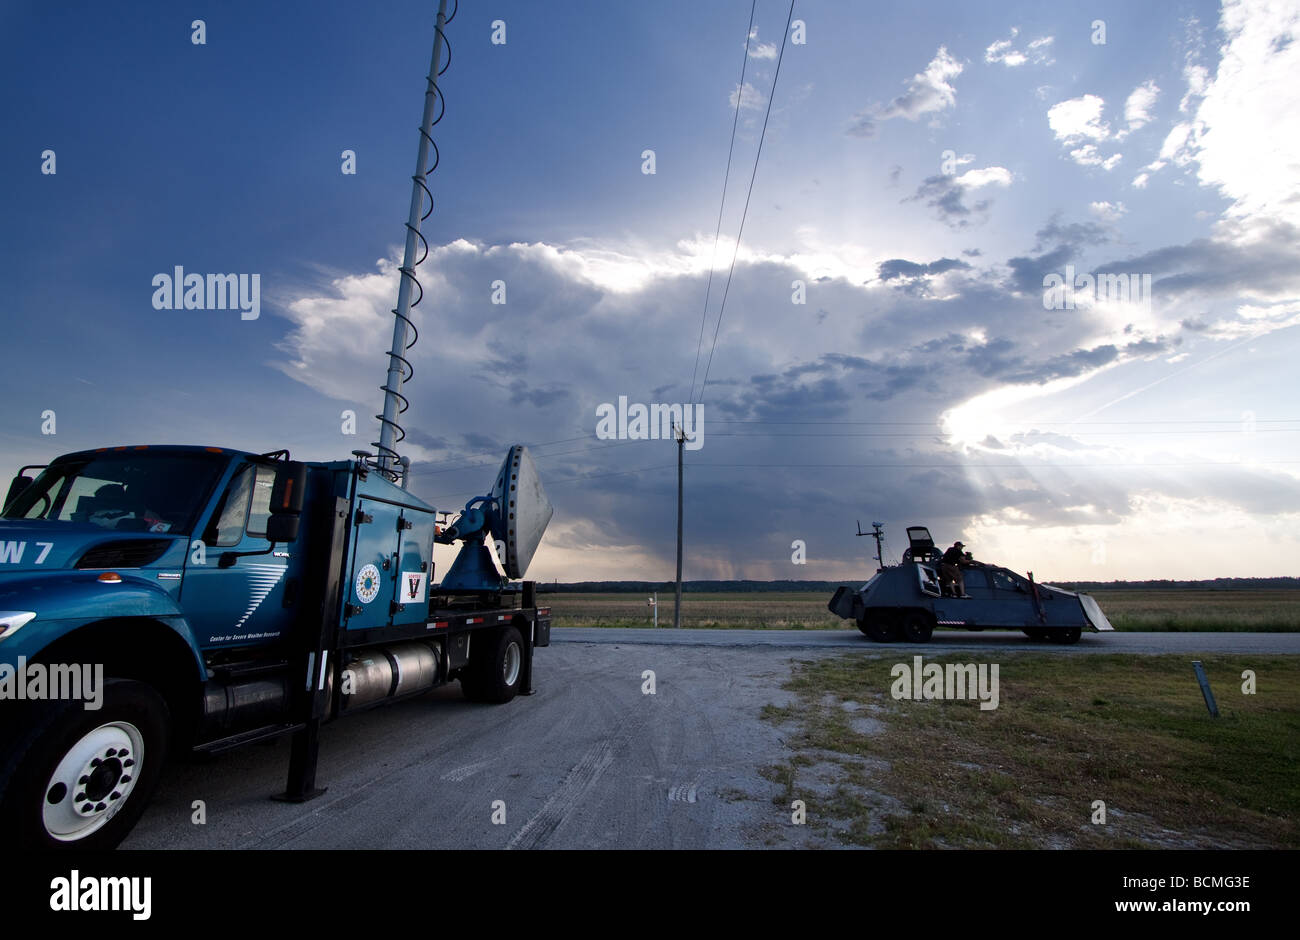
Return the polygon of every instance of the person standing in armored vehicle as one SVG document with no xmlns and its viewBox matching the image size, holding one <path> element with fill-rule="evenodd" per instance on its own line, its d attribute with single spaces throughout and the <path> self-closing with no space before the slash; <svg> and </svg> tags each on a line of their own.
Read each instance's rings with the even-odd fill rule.
<svg viewBox="0 0 1300 940">
<path fill-rule="evenodd" d="M 963 553 L 964 545 L 961 541 L 956 541 L 943 555 L 939 567 L 942 583 L 946 585 L 955 585 L 958 597 L 962 599 L 971 599 L 965 589 L 963 576 L 959 564 L 966 559 Z"/>
</svg>

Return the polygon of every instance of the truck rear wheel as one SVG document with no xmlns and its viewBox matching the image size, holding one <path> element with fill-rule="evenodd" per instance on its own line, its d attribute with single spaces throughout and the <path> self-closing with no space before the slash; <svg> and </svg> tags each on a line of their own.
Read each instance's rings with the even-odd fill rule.
<svg viewBox="0 0 1300 940">
<path fill-rule="evenodd" d="M 515 697 L 521 686 L 525 653 L 524 642 L 517 628 L 510 626 L 495 632 L 474 638 L 475 647 L 468 667 L 460 678 L 463 693 L 469 700 L 498 704 L 507 703 Z"/>
<path fill-rule="evenodd" d="M 0 827 L 14 834 L 20 846 L 54 849 L 112 849 L 125 837 L 140 818 L 157 785 L 167 749 L 169 714 L 165 701 L 148 685 L 135 681 L 111 679 L 104 682 L 102 708 L 89 711 L 81 700 L 43 704 L 28 713 L 31 719 L 17 737 L 9 776 L 0 785 Z"/>
</svg>

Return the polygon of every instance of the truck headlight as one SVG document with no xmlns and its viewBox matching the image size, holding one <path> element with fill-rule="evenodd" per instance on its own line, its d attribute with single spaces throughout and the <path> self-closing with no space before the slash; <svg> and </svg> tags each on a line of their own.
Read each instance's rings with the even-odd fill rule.
<svg viewBox="0 0 1300 940">
<path fill-rule="evenodd" d="M 0 611 L 0 641 L 15 633 L 28 622 L 35 618 L 36 613 L 27 611 Z"/>
</svg>

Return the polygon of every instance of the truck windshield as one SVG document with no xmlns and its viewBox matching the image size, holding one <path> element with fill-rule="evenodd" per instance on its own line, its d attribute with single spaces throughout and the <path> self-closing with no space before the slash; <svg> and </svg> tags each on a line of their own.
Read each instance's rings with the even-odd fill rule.
<svg viewBox="0 0 1300 940">
<path fill-rule="evenodd" d="M 186 533 L 192 528 L 226 461 L 221 455 L 133 452 L 69 456 L 53 462 L 6 508 L 3 518 L 59 521 L 84 522 L 119 531 L 144 531 L 160 533 Z"/>
</svg>

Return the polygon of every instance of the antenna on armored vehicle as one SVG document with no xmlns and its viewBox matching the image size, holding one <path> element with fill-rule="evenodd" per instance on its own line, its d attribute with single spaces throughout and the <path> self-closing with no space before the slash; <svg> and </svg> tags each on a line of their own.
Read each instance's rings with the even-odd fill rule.
<svg viewBox="0 0 1300 940">
<path fill-rule="evenodd" d="M 884 565 L 882 547 L 883 530 L 881 522 L 872 522 L 873 532 L 862 532 L 859 520 L 854 520 L 857 524 L 857 536 L 869 536 L 874 537 L 876 544 L 876 554 L 874 557 L 878 562 L 879 566 L 877 570 L 883 570 Z"/>
</svg>

